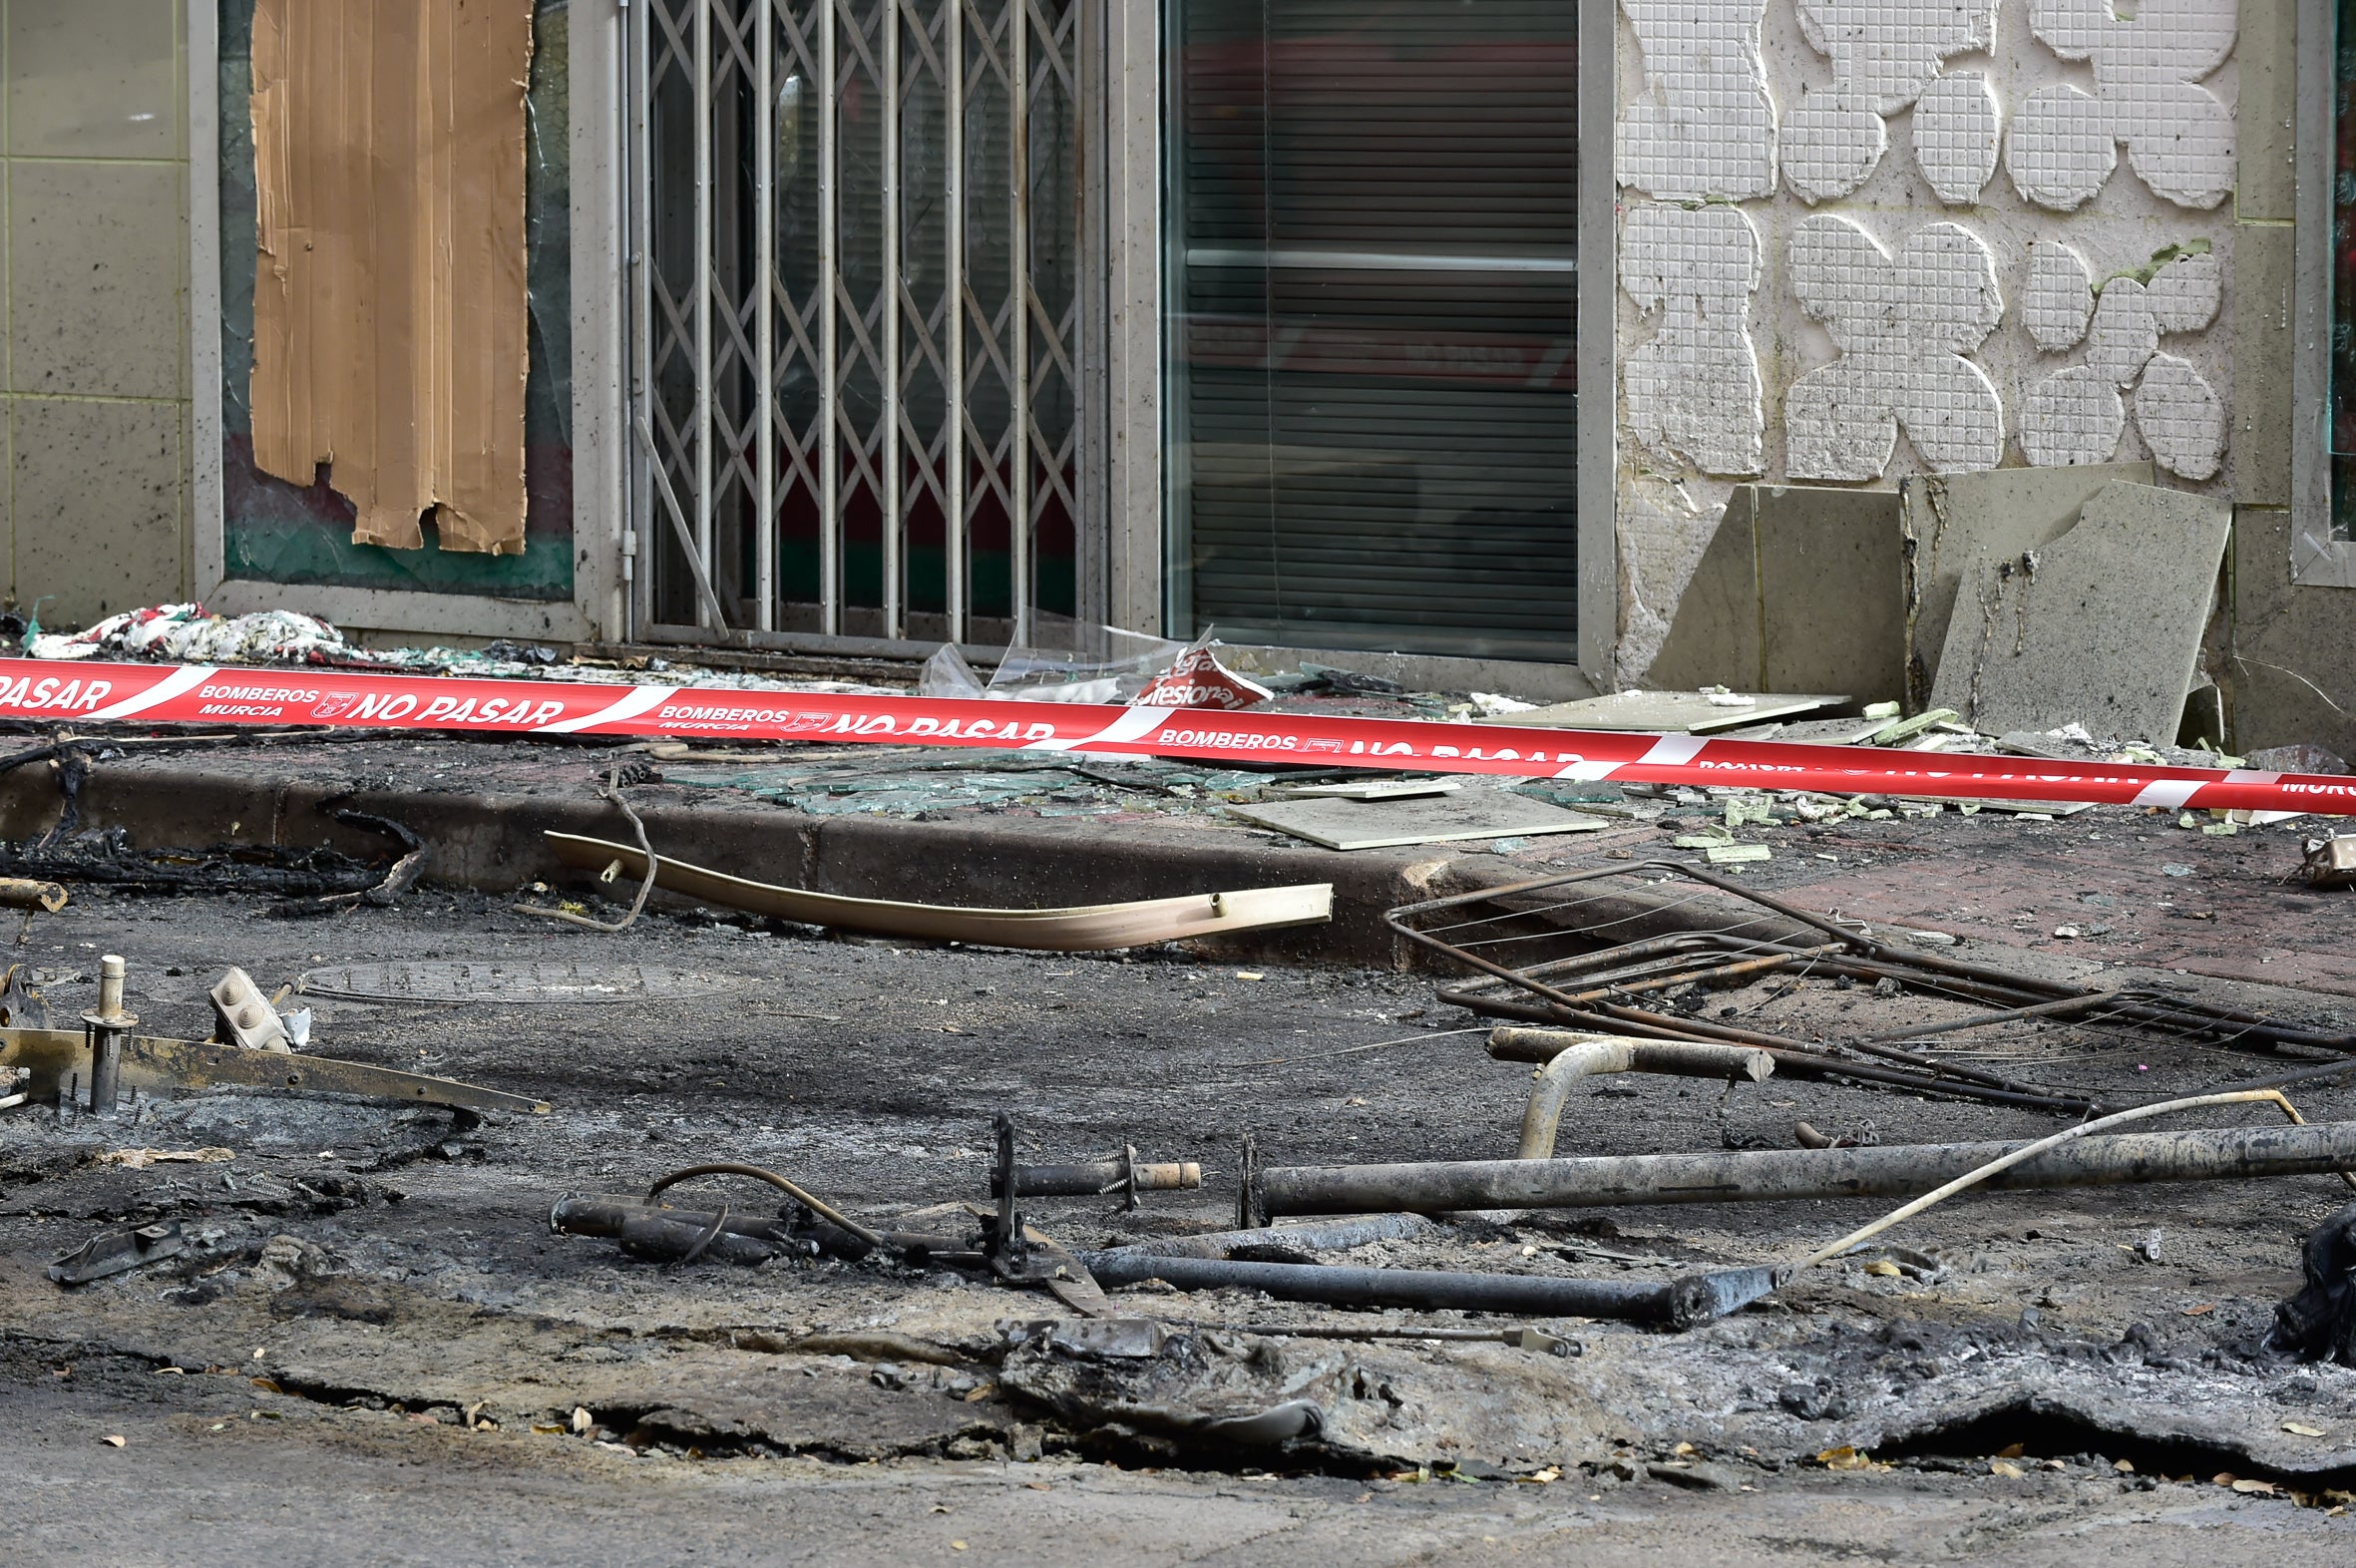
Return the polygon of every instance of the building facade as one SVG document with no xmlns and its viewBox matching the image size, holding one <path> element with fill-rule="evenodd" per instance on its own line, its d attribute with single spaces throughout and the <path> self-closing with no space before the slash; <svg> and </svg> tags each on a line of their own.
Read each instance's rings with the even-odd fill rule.
<svg viewBox="0 0 2356 1568">
<path fill-rule="evenodd" d="M 2334 413 L 2356 358 L 2348 92 L 2356 6 L 2317 0 L 1509 0 L 1384 7 L 1331 0 L 532 0 L 522 188 L 529 346 L 520 551 L 360 545 L 332 472 L 306 488 L 264 470 L 254 448 L 256 227 L 272 166 L 254 152 L 255 30 L 292 0 L 5 0 L 12 591 L 53 625 L 164 597 L 308 608 L 374 631 L 898 653 L 1052 634 L 1056 617 L 1310 649 L 1400 650 L 1558 691 L 1645 683 L 1738 484 L 1890 489 L 1919 474 L 2148 461 L 2164 483 L 2230 499 L 2236 527 L 2203 668 L 2224 694 L 2234 744 L 2356 742 L 2356 436 Z"/>
</svg>

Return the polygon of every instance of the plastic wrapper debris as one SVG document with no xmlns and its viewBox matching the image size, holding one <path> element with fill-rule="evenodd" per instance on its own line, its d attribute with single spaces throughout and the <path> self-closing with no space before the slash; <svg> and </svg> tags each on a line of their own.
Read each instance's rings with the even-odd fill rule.
<svg viewBox="0 0 2356 1568">
<path fill-rule="evenodd" d="M 1092 626 L 1043 616 L 1039 635 L 1062 646 L 1016 646 L 1008 648 L 985 683 L 955 644 L 945 644 L 922 667 L 917 694 L 925 697 L 1110 704 L 1126 702 L 1144 706 L 1239 709 L 1268 700 L 1274 693 L 1265 685 L 1229 670 L 1218 661 L 1210 631 L 1187 644 L 1107 626 Z"/>
<path fill-rule="evenodd" d="M 318 652 L 344 658 L 356 652 L 336 627 L 322 619 L 295 611 L 271 610 L 230 618 L 207 614 L 202 605 L 194 602 L 145 607 L 110 616 L 77 633 L 38 635 L 28 651 L 35 658 L 80 659 L 105 653 L 208 662 L 228 660 L 303 660 Z"/>
<path fill-rule="evenodd" d="M 510 678 L 560 675 L 571 683 L 676 684 L 685 672 L 665 659 L 650 658 L 628 669 L 606 661 L 569 661 L 556 649 L 500 639 L 476 650 L 440 646 L 372 648 L 347 641 L 340 629 L 322 618 L 297 611 L 272 610 L 231 617 L 210 614 L 199 603 L 149 606 L 109 616 L 78 632 L 34 634 L 28 654 L 42 660 L 74 660 L 101 657 L 219 664 L 296 664 L 378 669 L 388 672 Z M 752 671 L 697 668 L 690 675 L 700 688 L 880 695 L 899 693 L 893 688 L 851 681 L 779 678 Z"/>
<path fill-rule="evenodd" d="M 992 699 L 1084 703 L 1119 703 L 1134 698 L 1170 667 L 1186 645 L 1159 637 L 1042 614 L 1034 616 L 1033 643 L 1008 647 L 988 680 L 984 694 Z"/>
</svg>

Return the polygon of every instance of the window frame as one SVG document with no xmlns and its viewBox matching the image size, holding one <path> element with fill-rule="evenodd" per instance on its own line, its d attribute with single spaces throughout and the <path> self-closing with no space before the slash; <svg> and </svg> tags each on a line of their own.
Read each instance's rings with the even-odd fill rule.
<svg viewBox="0 0 2356 1568">
<path fill-rule="evenodd" d="M 2330 435 L 2333 400 L 2331 339 L 2332 323 L 2333 196 L 2338 177 L 2334 115 L 2338 45 L 2338 0 L 2298 0 L 2297 37 L 2325 42 L 2328 47 L 2298 48 L 2293 134 L 2296 182 L 2293 298 L 2291 579 L 2297 586 L 2356 588 L 2356 539 L 2334 538 Z"/>
</svg>

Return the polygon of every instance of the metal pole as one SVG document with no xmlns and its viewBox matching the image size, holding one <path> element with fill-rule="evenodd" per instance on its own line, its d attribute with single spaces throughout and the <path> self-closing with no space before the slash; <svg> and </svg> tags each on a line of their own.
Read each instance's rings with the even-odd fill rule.
<svg viewBox="0 0 2356 1568">
<path fill-rule="evenodd" d="M 1142 1192 L 1198 1190 L 1202 1183 L 1201 1166 L 1195 1162 L 1149 1163 L 1113 1159 L 1100 1161 L 1015 1167 L 1016 1196 L 1108 1196 L 1131 1190 Z"/>
<path fill-rule="evenodd" d="M 1028 61 L 1029 0 L 1009 0 L 1013 10 L 1010 51 L 1010 174 L 1012 183 L 1009 263 L 1012 304 L 1010 444 L 1013 463 L 1008 485 L 1012 512 L 1010 539 L 1011 605 L 1016 646 L 1030 641 L 1030 500 L 1029 315 Z"/>
<path fill-rule="evenodd" d="M 946 350 L 945 545 L 946 603 L 949 642 L 962 643 L 967 637 L 967 463 L 965 377 L 966 278 L 965 273 L 966 181 L 965 158 L 966 0 L 944 0 L 951 20 L 945 30 L 947 163 L 945 257 L 948 321 Z"/>
<path fill-rule="evenodd" d="M 838 0 L 821 0 L 824 10 L 818 51 L 820 128 L 819 142 L 820 205 L 818 273 L 822 304 L 820 323 L 820 586 L 823 632 L 832 636 L 841 633 L 841 549 L 839 507 L 838 385 L 837 167 L 838 158 L 836 32 Z"/>
<path fill-rule="evenodd" d="M 694 549 L 706 574 L 712 559 L 712 449 L 713 417 L 711 294 L 717 282 L 713 274 L 712 111 L 710 30 L 712 0 L 697 0 L 694 27 L 696 58 L 694 78 L 695 122 L 694 145 L 696 289 L 694 319 L 696 338 L 696 457 Z M 712 606 L 699 598 L 698 623 L 714 626 Z"/>
<path fill-rule="evenodd" d="M 1246 1202 L 1255 1224 L 1280 1215 L 1563 1208 L 1921 1195 L 2027 1145 L 2020 1141 L 1722 1153 L 1323 1167 L 1262 1167 L 1247 1178 Z M 2054 1149 L 1988 1179 L 1986 1188 L 2019 1190 L 2320 1174 L 2356 1170 L 2356 1121 L 2310 1125 L 2090 1136 Z"/>
<path fill-rule="evenodd" d="M 755 416 L 757 495 L 755 526 L 756 626 L 763 631 L 775 629 L 775 535 L 776 531 L 775 344 L 774 340 L 776 142 L 774 67 L 774 0 L 757 0 L 755 152 L 756 353 L 758 384 Z"/>
<path fill-rule="evenodd" d="M 880 90 L 882 121 L 883 285 L 880 374 L 883 422 L 880 455 L 883 523 L 884 636 L 901 637 L 904 629 L 903 553 L 903 477 L 901 471 L 900 415 L 901 401 L 900 324 L 901 253 L 900 151 L 901 80 L 900 57 L 901 0 L 886 0 Z"/>
<path fill-rule="evenodd" d="M 1139 1256 L 1103 1250 L 1076 1254 L 1100 1285 L 1115 1287 L 1157 1279 L 1181 1289 L 1254 1289 L 1279 1298 L 1340 1306 L 1390 1307 L 1523 1314 L 1543 1318 L 1579 1317 L 1620 1319 L 1681 1328 L 1719 1317 L 1765 1296 L 1775 1287 L 1775 1271 L 1767 1268 L 1734 1269 L 1651 1283 L 1414 1270 Z"/>
<path fill-rule="evenodd" d="M 628 180 L 625 186 L 630 239 L 628 285 L 630 293 L 631 421 L 651 429 L 651 318 L 653 311 L 650 255 L 652 193 L 649 99 L 651 94 L 648 3 L 632 8 L 628 23 Z M 633 632 L 651 619 L 652 553 L 643 550 L 653 503 L 651 471 L 663 461 L 649 438 L 639 449 L 639 460 L 630 466 L 633 477 L 621 564 Z"/>
<path fill-rule="evenodd" d="M 98 1115 L 113 1115 L 118 1105 L 123 1039 L 138 1019 L 124 1009 L 125 962 L 119 955 L 102 956 L 99 1004 L 95 1011 L 84 1014 L 87 1042 L 91 1055 L 91 1110 Z"/>
</svg>

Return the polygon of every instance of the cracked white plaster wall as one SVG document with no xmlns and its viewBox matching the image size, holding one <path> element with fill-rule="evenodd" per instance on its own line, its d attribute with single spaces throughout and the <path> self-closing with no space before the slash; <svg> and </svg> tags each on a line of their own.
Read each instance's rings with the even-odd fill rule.
<svg viewBox="0 0 2356 1568">
<path fill-rule="evenodd" d="M 1617 182 L 1662 200 L 1740 200 L 1768 195 L 1776 183 L 1776 121 L 1761 50 L 1761 30 L 1768 0 L 1620 0 L 1642 50 L 1645 87 L 1621 112 L 1615 129 L 1613 166 Z"/>
<path fill-rule="evenodd" d="M 1616 511 L 1619 548 L 1621 636 L 1616 651 L 1616 680 L 1622 689 L 1642 683 L 1667 636 L 1674 612 L 1722 520 L 1732 486 L 1661 479 L 1651 475 L 1624 475 L 1618 486 Z"/>
<path fill-rule="evenodd" d="M 1759 364 L 1751 336 L 1752 302 L 1761 280 L 1761 244 L 1752 219 L 1732 205 L 1712 204 L 1696 207 L 1641 205 L 1630 209 L 1621 235 L 1619 277 L 1625 291 L 1656 325 L 1653 337 L 1626 357 L 1624 408 L 1632 436 L 1658 457 L 1717 475 L 1744 476 L 1762 473 L 1765 425 Z"/>
<path fill-rule="evenodd" d="M 2035 382 L 2023 399 L 2020 436 L 2023 453 L 2033 465 L 2060 466 L 2106 462 L 2115 457 L 2126 427 L 2131 393 L 2136 426 L 2160 467 L 2185 480 L 2213 479 L 2221 467 L 2227 438 L 2225 408 L 2217 392 L 2187 359 L 2160 350 L 2161 335 L 2202 331 L 2212 324 L 2223 302 L 2223 263 L 2212 253 L 2181 253 L 2157 266 L 2147 281 L 2131 274 L 2112 277 L 2096 295 L 2091 272 L 2075 251 L 2059 244 L 2035 245 L 2025 307 L 2034 339 L 2049 352 L 2085 345 L 2083 361 Z"/>
<path fill-rule="evenodd" d="M 1940 200 L 1952 205 L 1975 204 L 1997 170 L 2002 132 L 2002 115 L 1995 93 L 1984 73 L 1958 71 L 1943 75 L 1928 86 L 1916 102 L 1912 123 L 1913 147 L 1918 168 Z"/>
<path fill-rule="evenodd" d="M 1809 316 L 1823 322 L 1840 356 L 1794 380 L 1785 401 L 1786 467 L 1791 478 L 1856 481 L 1878 478 L 1889 466 L 1901 426 L 1926 467 L 1941 472 L 1995 467 L 2002 454 L 2005 421 L 1997 390 L 1983 369 L 1965 357 L 1993 331 L 2004 310 L 1993 257 L 1984 242 L 1960 224 L 1939 221 L 1913 230 L 1893 256 L 1856 221 L 1821 213 L 1801 221 L 1791 233 L 1787 271 L 1792 296 Z"/>
<path fill-rule="evenodd" d="M 1808 87 L 1784 119 L 1781 159 L 1784 178 L 1791 190 L 1812 203 L 1853 194 L 1877 168 L 1889 142 L 1884 117 L 1909 108 L 1939 76 L 1945 58 L 1992 48 L 1998 0 L 1796 0 L 1796 16 L 1807 43 L 1831 62 L 1831 84 Z"/>
<path fill-rule="evenodd" d="M 2212 208 L 2232 190 L 2236 176 L 2234 124 L 2223 102 L 2200 83 L 2230 56 L 2237 33 L 2239 0 L 2141 0 L 2131 7 L 2112 0 L 2029 0 L 2030 23 L 2035 36 L 2063 60 L 2091 62 L 2094 93 L 2064 81 L 2042 85 L 2019 104 L 2009 133 L 2006 168 L 2022 196 L 2054 210 L 2075 210 L 2101 192 L 2115 169 L 2119 145 L 2125 144 L 2131 167 L 2152 191 L 2184 207 Z"/>
<path fill-rule="evenodd" d="M 1989 48 L 1942 57 L 1911 106 L 1882 115 L 1888 144 L 1862 183 L 1845 195 L 1812 202 L 1781 176 L 1790 117 L 1836 73 L 1821 22 L 1838 8 L 1810 0 L 1816 38 L 1798 0 L 1767 0 L 1754 35 L 1747 6 L 1730 29 L 1722 11 L 1703 18 L 1718 36 L 1732 35 L 1741 70 L 1683 71 L 1684 83 L 1715 75 L 1747 84 L 1756 54 L 1769 105 L 1745 84 L 1738 95 L 1749 134 L 1780 121 L 1772 187 L 1740 198 L 1738 208 L 1759 236 L 1763 276 L 1750 304 L 1748 337 L 1758 366 L 1764 427 L 1759 480 L 1808 484 L 1814 460 L 1800 436 L 1831 423 L 1807 404 L 1848 351 L 1792 288 L 1791 241 L 1799 225 L 1827 215 L 1851 219 L 1895 253 L 1918 228 L 1943 220 L 1963 224 L 1992 257 L 2004 315 L 1980 343 L 1959 355 L 1986 377 L 1969 401 L 1979 433 L 1976 467 L 2024 460 L 2019 435 L 2031 393 L 2060 370 L 2081 368 L 2096 302 L 2090 280 L 2149 259 L 2158 245 L 2210 246 L 2228 300 L 2207 328 L 2161 327 L 2159 344 L 2129 386 L 2109 385 L 2121 408 L 2114 460 L 2165 448 L 2161 461 L 2200 471 L 2201 384 L 2228 398 L 2234 384 L 2233 335 L 2228 329 L 2236 231 L 2231 200 L 2197 208 L 2159 192 L 2132 163 L 2067 211 L 2029 199 L 2005 171 L 2020 107 L 2048 87 L 2073 86 L 2091 101 L 2118 82 L 2097 77 L 2094 52 L 2067 60 L 2033 29 L 2057 10 L 2028 0 L 1997 0 Z M 1627 401 L 1615 410 L 1622 480 L 1657 475 L 1616 522 L 1637 586 L 1621 604 L 1631 638 L 1618 652 L 1621 672 L 1642 674 L 1670 618 L 1723 487 L 1696 464 L 1694 444 L 1641 439 Z M 1940 466 L 1895 419 L 1864 419 L 1865 439 L 1847 442 L 1838 482 L 1881 488 Z M 1637 26 L 1657 36 L 1693 12 L 1694 6 L 1617 9 L 1612 43 L 1618 106 L 1659 101 L 1661 53 L 1648 60 Z M 1662 334 L 1662 315 L 1614 284 L 1615 398 L 1630 399 L 1625 368 Z M 2241 65 L 2228 47 L 2220 64 L 2189 80 L 2231 115 L 2238 105 Z M 2227 441 L 2211 478 L 2195 481 L 2171 472 L 2165 482 L 2211 494 L 2231 494 L 2245 443 Z M 2184 39 L 2183 7 L 2164 0 L 2122 1 L 2115 9 L 2166 24 L 2149 37 Z M 2158 324 L 2168 316 L 2175 273 L 2160 270 L 2144 287 Z M 2065 251 L 2086 259 L 2091 269 L 2039 283 Z M 1620 222 L 1651 199 L 1623 179 Z M 1864 24 L 1908 8 L 1885 0 L 1857 13 Z M 1746 168 L 1765 176 L 1771 162 L 1756 147 Z M 2206 0 L 2197 10 L 2217 22 L 2232 8 Z M 1698 500 L 1705 523 L 1673 503 L 1683 494 Z M 2095 17 L 2096 43 L 2106 43 L 2113 18 Z M 2102 149 L 2110 166 L 2125 156 L 2116 137 Z M 1988 9 L 1980 0 L 1962 0 L 1975 18 Z M 2000 424 L 1985 417 L 1990 386 Z M 2174 69 L 2203 70 L 2199 55 Z M 1684 492 L 1665 482 L 1683 474 Z"/>
</svg>

